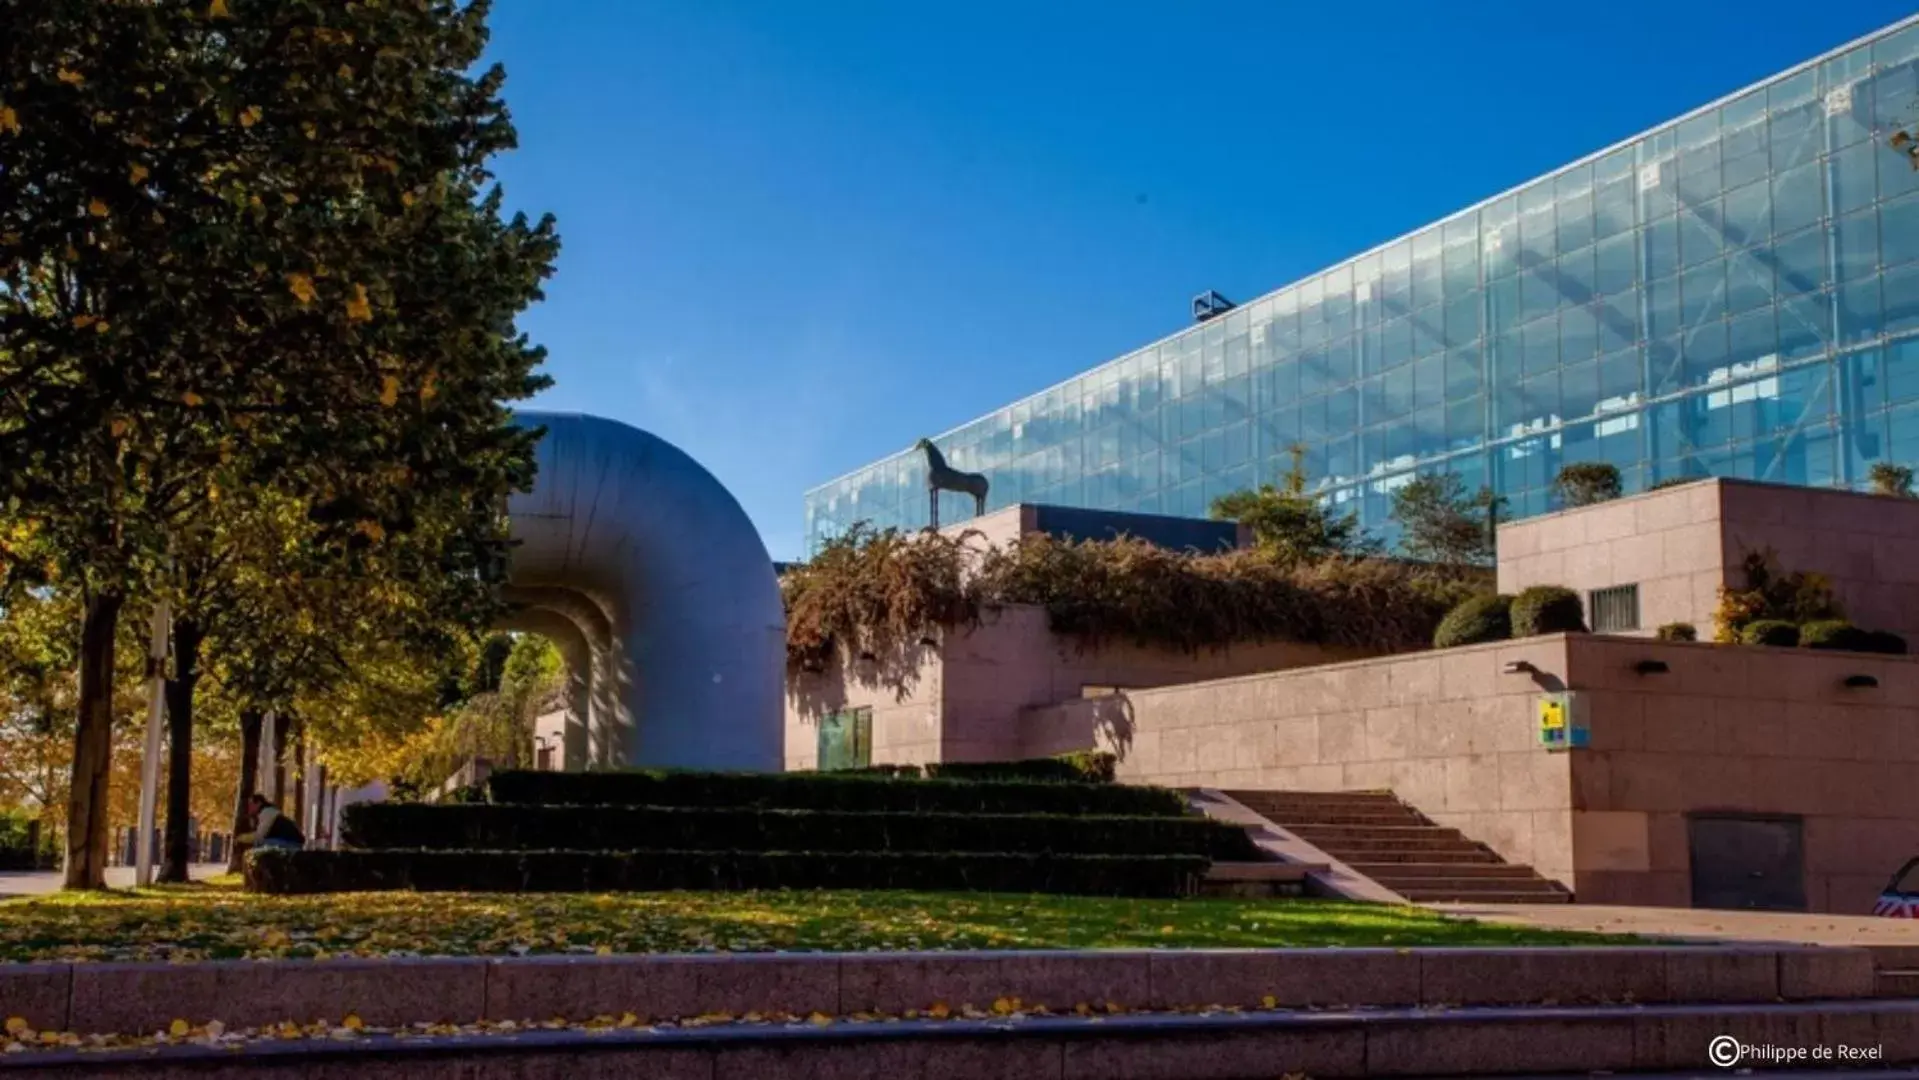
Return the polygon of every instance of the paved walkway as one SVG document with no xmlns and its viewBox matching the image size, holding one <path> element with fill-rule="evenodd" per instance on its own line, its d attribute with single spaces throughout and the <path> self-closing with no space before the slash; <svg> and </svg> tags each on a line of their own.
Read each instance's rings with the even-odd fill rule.
<svg viewBox="0 0 1919 1080">
<path fill-rule="evenodd" d="M 1559 905 L 1489 904 L 1458 903 L 1430 905 L 1445 914 L 1552 929 L 1713 940 L 1919 948 L 1919 920 L 1877 918 L 1869 916 L 1567 904 Z"/>
<path fill-rule="evenodd" d="M 28 872 L 10 872 L 0 872 L 0 897 L 13 896 L 45 895 L 59 891 L 62 879 L 60 871 Z M 129 888 L 134 883 L 134 867 L 109 867 L 106 873 L 107 884 L 113 888 Z M 190 878 L 200 880 L 225 872 L 225 863 L 202 863 L 189 867 Z"/>
</svg>

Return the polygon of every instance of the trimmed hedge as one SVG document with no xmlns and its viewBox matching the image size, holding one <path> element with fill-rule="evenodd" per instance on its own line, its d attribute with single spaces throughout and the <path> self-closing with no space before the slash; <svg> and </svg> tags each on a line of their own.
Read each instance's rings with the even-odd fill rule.
<svg viewBox="0 0 1919 1080">
<path fill-rule="evenodd" d="M 1481 594 L 1467 599 L 1452 609 L 1439 624 L 1433 642 L 1435 649 L 1506 640 L 1512 638 L 1511 608 L 1515 598 L 1504 594 Z"/>
<path fill-rule="evenodd" d="M 1080 752 L 1055 757 L 996 762 L 943 762 L 926 764 L 926 776 L 947 779 L 1004 781 L 1111 783 L 1115 779 L 1116 757 L 1109 753 Z"/>
<path fill-rule="evenodd" d="M 1160 897 L 1190 896 L 1209 863 L 1202 855 L 1129 856 L 983 853 L 859 853 L 696 851 L 629 853 L 557 851 L 531 852 L 461 851 L 302 851 L 255 851 L 248 856 L 245 878 L 248 890 L 272 895 L 387 890 L 500 892 L 566 892 L 781 889 L 894 889 Z"/>
<path fill-rule="evenodd" d="M 1869 652 L 1870 634 L 1844 620 L 1822 620 L 1806 623 L 1800 627 L 1799 644 L 1803 647 L 1813 649 Z"/>
<path fill-rule="evenodd" d="M 355 849 L 647 851 L 686 850 L 861 852 L 1060 852 L 1123 855 L 1202 854 L 1218 860 L 1253 861 L 1262 857 L 1242 827 L 1198 817 L 931 814 L 704 808 L 538 806 L 443 806 L 364 802 L 344 809 L 341 839 Z"/>
<path fill-rule="evenodd" d="M 612 772 L 570 773 L 543 771 L 505 771 L 488 777 L 490 801 L 503 804 L 734 807 L 886 812 L 1010 814 L 1090 814 L 1179 817 L 1188 813 L 1183 796 L 1165 788 L 1105 784 L 893 778 L 841 773 L 727 773 L 636 770 Z"/>
<path fill-rule="evenodd" d="M 1675 622 L 1661 625 L 1657 630 L 1655 636 L 1657 640 L 1692 642 L 1697 640 L 1697 631 L 1693 624 L 1684 622 Z"/>
<path fill-rule="evenodd" d="M 1774 619 L 1761 619 L 1748 624 L 1739 632 L 1742 644 L 1781 647 L 1796 647 L 1800 642 L 1800 628 L 1793 623 Z"/>
<path fill-rule="evenodd" d="M 1509 613 L 1512 636 L 1518 638 L 1568 632 L 1587 632 L 1582 601 L 1575 591 L 1559 586 L 1542 585 L 1526 588 L 1513 599 Z"/>
<path fill-rule="evenodd" d="M 1897 633 L 1881 630 L 1866 631 L 1868 647 L 1865 651 L 1890 655 L 1908 655 L 1908 646 L 1906 639 Z"/>
<path fill-rule="evenodd" d="M 921 766 L 914 764 L 876 764 L 842 769 L 822 770 L 837 775 L 850 775 L 898 778 L 920 778 L 922 774 Z"/>
</svg>

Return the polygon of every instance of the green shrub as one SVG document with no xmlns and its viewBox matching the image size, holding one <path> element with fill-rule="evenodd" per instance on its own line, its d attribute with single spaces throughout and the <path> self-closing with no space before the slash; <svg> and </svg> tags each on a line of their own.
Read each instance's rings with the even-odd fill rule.
<svg viewBox="0 0 1919 1080">
<path fill-rule="evenodd" d="M 1761 619 L 1747 624 L 1741 631 L 1740 640 L 1742 644 L 1780 647 L 1795 647 L 1799 644 L 1800 632 L 1798 625 L 1783 620 Z"/>
<path fill-rule="evenodd" d="M 883 812 L 1106 814 L 1178 817 L 1188 813 L 1184 797 L 1164 788 L 1127 785 L 893 778 L 835 773 L 729 773 L 635 770 L 588 773 L 513 771 L 492 774 L 487 783 L 492 803 L 707 807 L 745 807 Z"/>
<path fill-rule="evenodd" d="M 1503 594 L 1483 594 L 1466 600 L 1451 610 L 1440 623 L 1432 641 L 1436 649 L 1506 640 L 1512 638 L 1511 609 L 1514 597 Z"/>
<path fill-rule="evenodd" d="M 1209 864 L 1202 855 L 1127 856 L 983 853 L 858 853 L 697 851 L 626 853 L 558 851 L 532 852 L 450 851 L 303 851 L 255 851 L 248 856 L 245 877 L 248 890 L 272 895 L 391 890 L 499 892 L 565 892 L 786 889 L 894 889 L 1160 897 L 1189 896 Z"/>
<path fill-rule="evenodd" d="M 1564 465 L 1553 480 L 1553 487 L 1564 506 L 1571 508 L 1591 505 L 1618 498 L 1623 490 L 1621 474 L 1615 465 L 1603 462 L 1577 462 Z"/>
<path fill-rule="evenodd" d="M 345 808 L 341 839 L 355 849 L 647 851 L 723 850 L 728 851 L 906 852 L 927 851 L 1140 855 L 1199 854 L 1230 861 L 1256 860 L 1259 854 L 1243 828 L 1202 817 L 853 812 L 732 808 L 500 805 L 441 805 L 362 803 Z"/>
<path fill-rule="evenodd" d="M 57 839 L 51 830 L 36 829 L 36 816 L 23 810 L 0 809 L 0 871 L 31 871 L 57 868 L 60 862 Z"/>
<path fill-rule="evenodd" d="M 998 762 L 952 762 L 930 763 L 925 768 L 927 776 L 947 779 L 1008 780 L 1049 782 L 1112 783 L 1116 772 L 1116 757 L 1110 753 L 1083 751 L 1054 757 Z"/>
<path fill-rule="evenodd" d="M 1869 652 L 1870 634 L 1844 620 L 1821 620 L 1807 623 L 1800 627 L 1799 645 L 1806 648 L 1865 652 Z"/>
<path fill-rule="evenodd" d="M 1906 655 L 1908 651 L 1907 642 L 1901 635 L 1890 631 L 1874 630 L 1866 632 L 1866 646 L 1863 651 L 1892 655 Z"/>
<path fill-rule="evenodd" d="M 1684 477 L 1672 477 L 1660 480 L 1648 486 L 1645 491 L 1655 491 L 1692 483 L 1705 479 L 1705 477 L 1697 476 L 1688 476 Z"/>
<path fill-rule="evenodd" d="M 1587 631 L 1581 599 L 1577 593 L 1564 587 L 1544 585 L 1526 588 L 1512 600 L 1509 614 L 1512 636 L 1521 638 L 1555 633 Z"/>
<path fill-rule="evenodd" d="M 918 779 L 923 775 L 921 766 L 916 764 L 885 763 L 839 769 L 823 770 L 838 775 L 852 775 Z"/>
<path fill-rule="evenodd" d="M 1721 587 L 1715 615 L 1715 640 L 1728 643 L 1745 641 L 1744 628 L 1757 621 L 1786 621 L 1798 625 L 1821 621 L 1843 619 L 1844 613 L 1835 599 L 1828 578 L 1816 572 L 1781 572 L 1772 550 L 1747 551 L 1742 561 L 1742 572 L 1745 582 L 1743 588 Z"/>
<path fill-rule="evenodd" d="M 1661 626 L 1656 630 L 1656 640 L 1691 642 L 1697 640 L 1697 631 L 1693 624 L 1684 622 L 1673 622 Z"/>
</svg>

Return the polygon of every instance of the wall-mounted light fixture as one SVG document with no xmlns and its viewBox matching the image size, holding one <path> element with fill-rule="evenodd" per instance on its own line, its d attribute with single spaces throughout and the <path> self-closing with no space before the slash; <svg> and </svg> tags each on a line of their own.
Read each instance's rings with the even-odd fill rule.
<svg viewBox="0 0 1919 1080">
<path fill-rule="evenodd" d="M 1634 666 L 1635 672 L 1643 676 L 1647 675 L 1668 673 L 1670 669 L 1668 663 L 1658 660 L 1648 659 L 1639 661 Z"/>
<path fill-rule="evenodd" d="M 1503 668 L 1504 674 L 1528 674 L 1537 673 L 1538 669 L 1528 661 L 1521 660 L 1507 663 Z"/>
<path fill-rule="evenodd" d="M 1870 675 L 1852 675 L 1846 677 L 1843 682 L 1844 686 L 1852 689 L 1875 688 L 1879 685 L 1877 678 Z"/>
</svg>

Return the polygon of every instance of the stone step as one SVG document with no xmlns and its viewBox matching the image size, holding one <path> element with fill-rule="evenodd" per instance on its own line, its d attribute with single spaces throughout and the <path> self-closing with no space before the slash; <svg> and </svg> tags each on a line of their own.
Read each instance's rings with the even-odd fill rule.
<svg viewBox="0 0 1919 1080">
<path fill-rule="evenodd" d="M 1326 812 L 1292 811 L 1288 812 L 1270 812 L 1262 814 L 1268 820 L 1283 827 L 1323 825 L 1388 826 L 1430 826 L 1434 823 L 1411 811 Z"/>
<path fill-rule="evenodd" d="M 1450 840 L 1465 840 L 1463 834 L 1458 829 L 1429 824 L 1356 825 L 1301 823 L 1288 828 L 1302 837 L 1310 835 L 1332 841 L 1343 839 L 1442 838 Z"/>
<path fill-rule="evenodd" d="M 1504 880 L 1532 880 L 1536 878 L 1535 870 L 1527 866 L 1508 864 L 1496 861 L 1480 863 L 1404 861 L 1400 862 L 1366 862 L 1348 863 L 1352 870 L 1384 883 L 1390 881 L 1414 881 L 1434 878 Z"/>
<path fill-rule="evenodd" d="M 1453 882 L 1424 882 L 1419 885 L 1389 886 L 1408 900 L 1417 903 L 1473 902 L 1478 903 L 1569 903 L 1572 895 L 1545 882 L 1535 886 L 1517 882 L 1484 882 L 1473 879 Z"/>
<path fill-rule="evenodd" d="M 758 1080 L 835 1076 L 1018 1076 L 1025 1080 L 1094 1076 L 1159 1076 L 1209 1080 L 1297 1073 L 1314 1077 L 1582 1075 L 1684 1071 L 1682 1076 L 1720 1075 L 1706 1060 L 1706 1045 L 1720 1034 L 1749 1045 L 1791 1046 L 1795 1035 L 1813 1044 L 1879 1047 L 1880 1060 L 1861 1064 L 1880 1069 L 1919 1062 L 1919 1001 L 1812 1001 L 1737 1005 L 1618 1005 L 1326 1011 L 1271 1011 L 927 1021 L 756 1024 L 724 1022 L 691 1027 L 617 1029 L 592 1033 L 564 1029 L 467 1036 L 359 1037 L 215 1047 L 183 1044 L 130 1055 L 38 1050 L 11 1054 L 0 1072 L 13 1080 L 94 1077 L 257 1077 L 286 1080 L 338 1075 L 377 1080 L 434 1076 L 512 1076 L 519 1080 L 576 1080 L 584 1076 L 751 1076 Z"/>
<path fill-rule="evenodd" d="M 1505 865 L 1496 854 L 1476 846 L 1451 850 L 1424 848 L 1369 848 L 1364 850 L 1348 851 L 1343 854 L 1329 851 L 1350 865 L 1357 861 L 1371 864 L 1394 863 L 1444 863 L 1450 865 Z"/>
<path fill-rule="evenodd" d="M 1919 998 L 1919 970 L 1880 969 L 1877 975 L 1878 994 L 1883 997 Z"/>
</svg>

